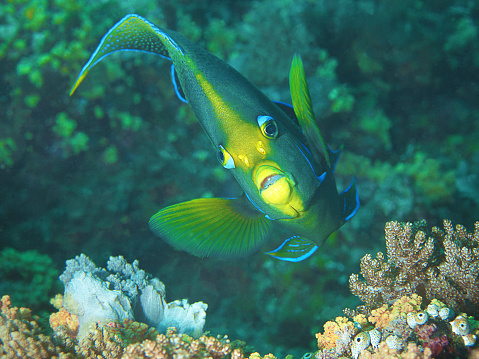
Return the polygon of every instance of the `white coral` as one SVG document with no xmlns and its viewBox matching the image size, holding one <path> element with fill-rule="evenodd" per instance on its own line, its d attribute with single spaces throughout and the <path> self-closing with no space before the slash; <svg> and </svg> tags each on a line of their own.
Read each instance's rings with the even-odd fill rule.
<svg viewBox="0 0 479 359">
<path fill-rule="evenodd" d="M 73 260 L 67 261 L 67 268 L 61 278 L 65 285 L 65 289 L 63 305 L 68 312 L 77 316 L 79 320 L 79 330 L 78 339 L 84 339 L 88 333 L 90 325 L 96 322 L 102 325 L 112 322 L 120 323 L 127 318 L 143 322 L 164 333 L 168 327 L 175 327 L 178 332 L 197 337 L 201 336 L 205 322 L 207 304 L 200 302 L 189 304 L 186 299 L 173 301 L 167 305 L 165 298 L 166 293 L 164 285 L 158 278 L 153 278 L 138 267 L 137 260 L 130 266 L 123 257 L 111 257 L 108 266 L 109 272 L 101 268 L 97 268 L 86 256 L 82 255 Z"/>
</svg>

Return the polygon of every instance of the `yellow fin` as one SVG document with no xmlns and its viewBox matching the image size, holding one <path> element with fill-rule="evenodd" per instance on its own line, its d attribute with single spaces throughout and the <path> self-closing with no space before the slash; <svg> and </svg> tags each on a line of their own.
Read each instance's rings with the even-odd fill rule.
<svg viewBox="0 0 479 359">
<path fill-rule="evenodd" d="M 228 258 L 245 256 L 257 250 L 267 239 L 272 225 L 271 221 L 265 218 L 263 213 L 256 210 L 244 196 L 236 199 L 208 198 L 196 199 L 166 207 L 151 217 L 149 224 L 150 230 L 156 235 L 160 237 L 177 249 L 186 251 L 199 257 L 215 257 Z"/>
</svg>

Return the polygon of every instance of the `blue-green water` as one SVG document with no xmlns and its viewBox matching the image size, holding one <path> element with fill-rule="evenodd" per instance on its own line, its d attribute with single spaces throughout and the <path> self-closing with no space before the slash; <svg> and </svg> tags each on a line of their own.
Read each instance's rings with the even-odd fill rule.
<svg viewBox="0 0 479 359">
<path fill-rule="evenodd" d="M 63 289 L 58 280 L 42 286 L 33 281 L 36 273 L 52 279 L 63 271 L 65 261 L 83 252 L 102 267 L 110 255 L 122 255 L 131 262 L 137 258 L 142 268 L 165 282 L 168 301 L 184 298 L 209 303 L 205 330 L 245 341 L 262 354 L 272 352 L 279 356 L 315 351 L 315 335 L 326 320 L 342 313 L 343 308 L 361 304 L 348 290 L 348 275 L 359 272 L 359 259 L 365 254 L 384 250 L 383 227 L 387 220 L 413 221 L 425 218 L 430 226 L 441 224 L 444 217 L 470 228 L 479 217 L 479 77 L 478 4 L 468 1 L 405 1 L 401 2 L 343 1 L 177 2 L 89 2 L 32 0 L 7 2 L 0 6 L 0 214 L 0 294 L 10 294 L 15 305 L 26 305 L 38 311 L 54 311 L 47 301 Z M 234 196 L 241 192 L 233 178 L 217 163 L 215 151 L 188 106 L 177 99 L 169 75 L 169 62 L 142 54 L 115 54 L 95 68 L 72 98 L 68 96 L 72 83 L 105 32 L 123 16 L 134 11 L 159 25 L 178 31 L 231 64 L 272 99 L 290 103 L 288 77 L 291 58 L 296 51 L 302 55 L 319 125 L 327 143 L 333 148 L 345 147 L 335 175 L 340 189 L 356 174 L 361 205 L 358 214 L 332 237 L 311 259 L 300 263 L 280 263 L 262 254 L 276 243 L 247 258 L 231 260 L 200 259 L 174 250 L 148 231 L 147 222 L 153 213 L 167 205 L 204 196 Z M 6 248 L 22 251 L 34 250 L 49 257 L 38 257 L 39 265 L 14 257 Z M 25 295 L 25 291 L 38 292 L 35 296 Z"/>
</svg>

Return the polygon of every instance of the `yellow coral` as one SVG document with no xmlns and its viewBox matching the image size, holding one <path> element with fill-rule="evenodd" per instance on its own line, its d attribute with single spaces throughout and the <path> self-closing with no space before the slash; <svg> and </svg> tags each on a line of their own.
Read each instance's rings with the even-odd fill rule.
<svg viewBox="0 0 479 359">
<path fill-rule="evenodd" d="M 329 349 L 336 348 L 337 342 L 340 339 L 339 336 L 342 332 L 349 332 L 352 336 L 357 333 L 357 329 L 354 324 L 348 318 L 344 317 L 336 317 L 334 321 L 329 321 L 324 324 L 324 334 L 318 333 L 316 335 L 319 350 L 320 349 Z"/>
<path fill-rule="evenodd" d="M 318 349 L 330 349 L 335 348 L 336 344 L 336 340 L 340 338 L 337 333 L 339 328 L 338 324 L 336 322 L 328 321 L 324 324 L 324 334 L 318 333 L 315 335 L 317 339 Z M 256 358 L 251 358 L 254 359 Z"/>
<path fill-rule="evenodd" d="M 79 328 L 79 321 L 77 316 L 68 312 L 65 308 L 61 307 L 59 311 L 50 315 L 49 322 L 51 327 L 55 332 L 60 326 L 64 328 L 66 333 L 69 337 L 74 338 L 77 336 Z"/>
<path fill-rule="evenodd" d="M 420 311 L 421 309 L 422 298 L 416 294 L 412 294 L 411 296 L 403 296 L 394 302 L 391 307 L 386 304 L 378 308 L 371 311 L 371 316 L 368 317 L 368 319 L 371 323 L 375 324 L 375 327 L 379 329 L 384 329 L 391 321 L 400 316 L 406 317 L 407 313 L 411 312 Z"/>
<path fill-rule="evenodd" d="M 61 294 L 56 294 L 55 297 L 50 299 L 50 303 L 58 310 L 62 307 L 63 299 L 63 295 Z"/>
<path fill-rule="evenodd" d="M 251 354 L 248 359 L 278 359 L 272 354 L 267 354 L 263 357 L 261 357 L 261 355 L 257 352 L 255 352 Z"/>
<path fill-rule="evenodd" d="M 376 328 L 381 329 L 385 328 L 389 323 L 392 318 L 390 318 L 390 313 L 388 310 L 388 306 L 389 305 L 385 304 L 384 305 L 378 308 L 371 311 L 371 316 L 368 317 L 369 322 L 374 323 Z"/>
<path fill-rule="evenodd" d="M 369 323 L 367 317 L 363 314 L 358 314 L 353 317 L 353 320 L 358 323 L 361 327 L 362 328 L 366 327 Z"/>
<path fill-rule="evenodd" d="M 59 311 L 50 315 L 49 320 L 50 327 L 55 331 L 61 327 L 63 334 L 63 332 L 73 339 L 77 336 L 79 328 L 79 321 L 77 316 L 68 312 L 62 305 L 63 301 L 63 297 L 61 294 L 57 294 L 57 295 L 49 301 Z"/>
<path fill-rule="evenodd" d="M 397 317 L 398 315 L 402 315 L 405 317 L 407 313 L 420 311 L 421 309 L 422 297 L 416 294 L 413 294 L 409 296 L 403 296 L 394 302 L 391 312 L 394 317 Z"/>
</svg>

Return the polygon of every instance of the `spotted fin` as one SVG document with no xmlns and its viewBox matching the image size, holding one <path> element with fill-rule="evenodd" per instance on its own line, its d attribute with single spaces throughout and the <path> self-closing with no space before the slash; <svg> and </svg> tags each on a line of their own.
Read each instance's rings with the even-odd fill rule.
<svg viewBox="0 0 479 359">
<path fill-rule="evenodd" d="M 70 91 L 71 96 L 91 69 L 105 57 L 117 51 L 136 51 L 159 55 L 170 60 L 170 51 L 182 53 L 182 48 L 163 31 L 147 20 L 140 16 L 135 14 L 128 14 L 118 22 L 105 34 L 97 48 L 81 71 Z"/>
<path fill-rule="evenodd" d="M 177 249 L 186 251 L 200 257 L 219 257 L 223 258 L 234 257 L 243 257 L 257 250 L 267 239 L 273 223 L 266 219 L 263 214 L 254 209 L 246 196 L 234 199 L 210 198 L 196 199 L 166 207 L 150 218 L 149 227 L 152 232 L 163 239 Z"/>
<path fill-rule="evenodd" d="M 319 129 L 316 123 L 314 112 L 303 66 L 301 58 L 298 54 L 295 54 L 292 61 L 289 80 L 290 82 L 290 88 L 294 110 L 304 134 L 309 148 L 312 153 L 315 160 L 319 163 L 321 163 L 321 156 L 324 157 L 329 168 L 331 164 L 328 151 Z"/>
<path fill-rule="evenodd" d="M 318 249 L 318 245 L 310 241 L 305 238 L 297 236 L 293 236 L 284 241 L 278 248 L 272 251 L 265 253 L 271 256 L 280 260 L 294 262 L 298 262 L 308 258 Z"/>
</svg>

